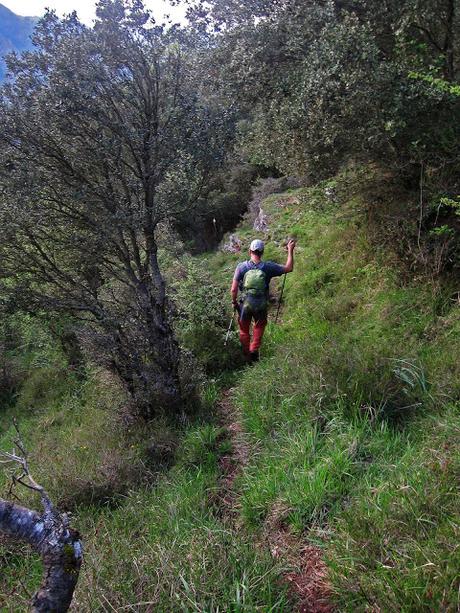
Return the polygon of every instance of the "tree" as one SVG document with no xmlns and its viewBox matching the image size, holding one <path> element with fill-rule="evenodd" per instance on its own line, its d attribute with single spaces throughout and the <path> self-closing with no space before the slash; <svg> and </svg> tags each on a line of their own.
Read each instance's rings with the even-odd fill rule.
<svg viewBox="0 0 460 613">
<path fill-rule="evenodd" d="M 420 264 L 427 270 L 442 252 L 443 263 L 433 265 L 437 275 L 443 266 L 450 267 L 458 250 L 458 226 L 456 216 L 444 203 L 458 194 L 460 149 L 460 104 L 458 80 L 459 19 L 458 0 L 322 0 L 188 0 L 189 14 L 196 29 L 214 34 L 213 60 L 220 68 L 216 83 L 239 110 L 239 152 L 251 162 L 285 175 L 309 176 L 311 180 L 333 176 L 344 164 L 355 163 L 381 167 L 397 186 L 406 190 L 406 199 L 391 215 L 395 223 L 389 224 L 383 214 L 382 224 L 404 229 L 403 251 L 411 253 L 411 267 Z M 448 229 L 447 234 L 433 228 L 441 218 Z M 393 235 L 388 244 L 398 243 Z"/>
<path fill-rule="evenodd" d="M 83 320 L 99 355 L 123 379 L 142 413 L 149 416 L 159 407 L 177 408 L 182 401 L 179 376 L 180 352 L 172 330 L 166 286 L 160 266 L 158 248 L 168 223 L 190 215 L 212 170 L 222 162 L 228 117 L 215 101 L 200 96 L 199 83 L 193 71 L 193 52 L 190 41 L 179 28 L 164 29 L 151 19 L 140 1 L 100 0 L 97 10 L 97 21 L 92 31 L 78 22 L 75 14 L 61 20 L 50 11 L 39 24 L 34 35 L 35 51 L 8 58 L 10 81 L 1 89 L 0 106 L 1 179 L 0 212 L 0 274 L 5 307 L 31 309 L 61 310 L 74 313 Z"/>
<path fill-rule="evenodd" d="M 455 1 L 444 0 L 440 3 L 429 0 L 382 1 L 328 0 L 317 2 L 301 0 L 252 0 L 243 3 L 238 0 L 196 0 L 189 12 L 199 27 L 216 28 L 216 53 L 221 67 L 221 86 L 238 105 L 243 120 L 241 142 L 251 160 L 286 173 L 331 175 L 348 159 L 382 161 L 396 168 L 405 168 L 414 160 L 418 160 L 421 147 L 425 150 L 425 161 L 439 157 L 439 145 L 432 136 L 451 133 L 448 158 L 458 155 L 454 139 L 458 135 L 452 115 L 458 117 L 458 99 L 448 92 L 427 87 L 412 76 L 412 72 L 452 78 L 455 74 L 455 51 L 458 38 L 458 14 Z M 427 37 L 432 39 L 428 50 Z"/>
<path fill-rule="evenodd" d="M 397 25 L 408 43 L 416 42 L 419 53 L 422 57 L 426 68 L 440 72 L 440 76 L 450 82 L 458 81 L 460 66 L 459 60 L 460 46 L 460 12 L 457 0 L 439 0 L 435 2 L 431 0 L 406 0 Z"/>
</svg>

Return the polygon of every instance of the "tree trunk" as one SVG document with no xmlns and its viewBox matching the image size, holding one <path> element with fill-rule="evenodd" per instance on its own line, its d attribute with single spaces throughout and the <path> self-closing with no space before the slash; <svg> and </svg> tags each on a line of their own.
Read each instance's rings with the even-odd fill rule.
<svg viewBox="0 0 460 613">
<path fill-rule="evenodd" d="M 133 302 L 138 306 L 130 327 L 114 326 L 109 322 L 106 329 L 112 339 L 110 367 L 124 383 L 129 394 L 133 400 L 138 414 L 148 419 L 163 411 L 173 413 L 181 406 L 182 398 L 179 371 L 180 351 L 167 315 L 167 308 L 161 308 L 156 299 L 155 289 L 151 287 L 149 278 L 146 283 L 139 283 Z"/>
<path fill-rule="evenodd" d="M 180 349 L 175 337 L 170 321 L 170 312 L 164 279 L 159 266 L 157 255 L 157 247 L 153 233 L 146 233 L 149 255 L 148 259 L 149 273 L 138 287 L 138 301 L 143 311 L 142 315 L 147 329 L 147 354 L 148 361 L 156 370 L 153 374 L 147 366 L 145 382 L 147 385 L 146 394 L 149 417 L 153 414 L 156 408 L 162 408 L 174 413 L 182 403 L 182 399 L 179 371 Z"/>
<path fill-rule="evenodd" d="M 34 596 L 32 602 L 31 613 L 64 613 L 69 609 L 78 578 L 82 560 L 82 546 L 78 533 L 68 527 L 66 519 L 55 511 L 46 511 L 41 515 L 36 512 L 4 500 L 0 498 L 0 531 L 10 537 L 26 541 L 41 555 L 44 567 L 44 572 L 41 586 Z"/>
<path fill-rule="evenodd" d="M 152 409 L 160 407 L 170 412 L 175 412 L 182 402 L 182 398 L 179 372 L 180 350 L 167 316 L 166 309 L 162 308 L 151 299 L 148 304 L 145 315 L 147 321 L 152 322 L 149 326 L 148 347 L 148 361 L 155 365 L 156 372 L 147 377 L 149 387 L 148 394 Z"/>
<path fill-rule="evenodd" d="M 446 32 L 444 45 L 445 57 L 445 65 L 444 72 L 446 80 L 453 82 L 455 78 L 455 51 L 454 53 L 455 46 L 454 35 L 455 13 L 455 0 L 448 0 L 447 7 Z"/>
</svg>

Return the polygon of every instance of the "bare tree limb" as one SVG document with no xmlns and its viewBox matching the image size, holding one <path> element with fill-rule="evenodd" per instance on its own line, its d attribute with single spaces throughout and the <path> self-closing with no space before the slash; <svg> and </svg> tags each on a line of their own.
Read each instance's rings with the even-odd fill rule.
<svg viewBox="0 0 460 613">
<path fill-rule="evenodd" d="M 16 423 L 14 423 L 17 435 L 13 452 L 0 452 L 1 464 L 16 464 L 20 468 L 18 476 L 13 474 L 13 482 L 18 483 L 40 494 L 44 510 L 41 514 L 0 498 L 0 531 L 12 538 L 27 542 L 41 555 L 44 568 L 42 583 L 32 600 L 32 613 L 65 613 L 69 608 L 77 582 L 82 561 L 82 545 L 79 534 L 69 526 L 69 517 L 57 511 L 45 489 L 35 481 L 30 472 L 27 453 Z"/>
</svg>

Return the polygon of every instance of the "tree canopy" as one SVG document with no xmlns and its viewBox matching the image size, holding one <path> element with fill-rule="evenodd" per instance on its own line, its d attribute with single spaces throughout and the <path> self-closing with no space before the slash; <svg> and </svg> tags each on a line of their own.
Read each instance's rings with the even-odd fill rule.
<svg viewBox="0 0 460 613">
<path fill-rule="evenodd" d="M 64 309 L 94 323 L 101 352 L 130 387 L 138 403 L 152 406 L 152 388 L 167 403 L 176 403 L 180 397 L 178 374 L 179 351 L 171 330 L 164 280 L 158 263 L 158 244 L 171 221 L 190 216 L 212 170 L 222 162 L 228 113 L 212 100 L 201 95 L 193 70 L 193 55 L 180 29 L 167 30 L 151 21 L 140 2 L 103 1 L 98 4 L 96 26 L 91 30 L 80 24 L 74 14 L 63 20 L 48 12 L 33 36 L 36 50 L 8 60 L 13 79 L 1 89 L 2 192 L 1 197 L 1 273 L 4 294 L 12 304 L 29 309 Z"/>
</svg>

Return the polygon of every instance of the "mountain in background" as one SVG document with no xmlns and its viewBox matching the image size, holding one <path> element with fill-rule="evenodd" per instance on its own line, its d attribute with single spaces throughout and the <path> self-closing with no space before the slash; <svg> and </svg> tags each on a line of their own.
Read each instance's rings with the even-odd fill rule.
<svg viewBox="0 0 460 613">
<path fill-rule="evenodd" d="M 0 81 L 5 77 L 5 64 L 3 60 L 4 55 L 12 51 L 22 51 L 32 48 L 32 43 L 30 37 L 38 18 L 34 17 L 25 17 L 17 15 L 0 3 Z"/>
</svg>

